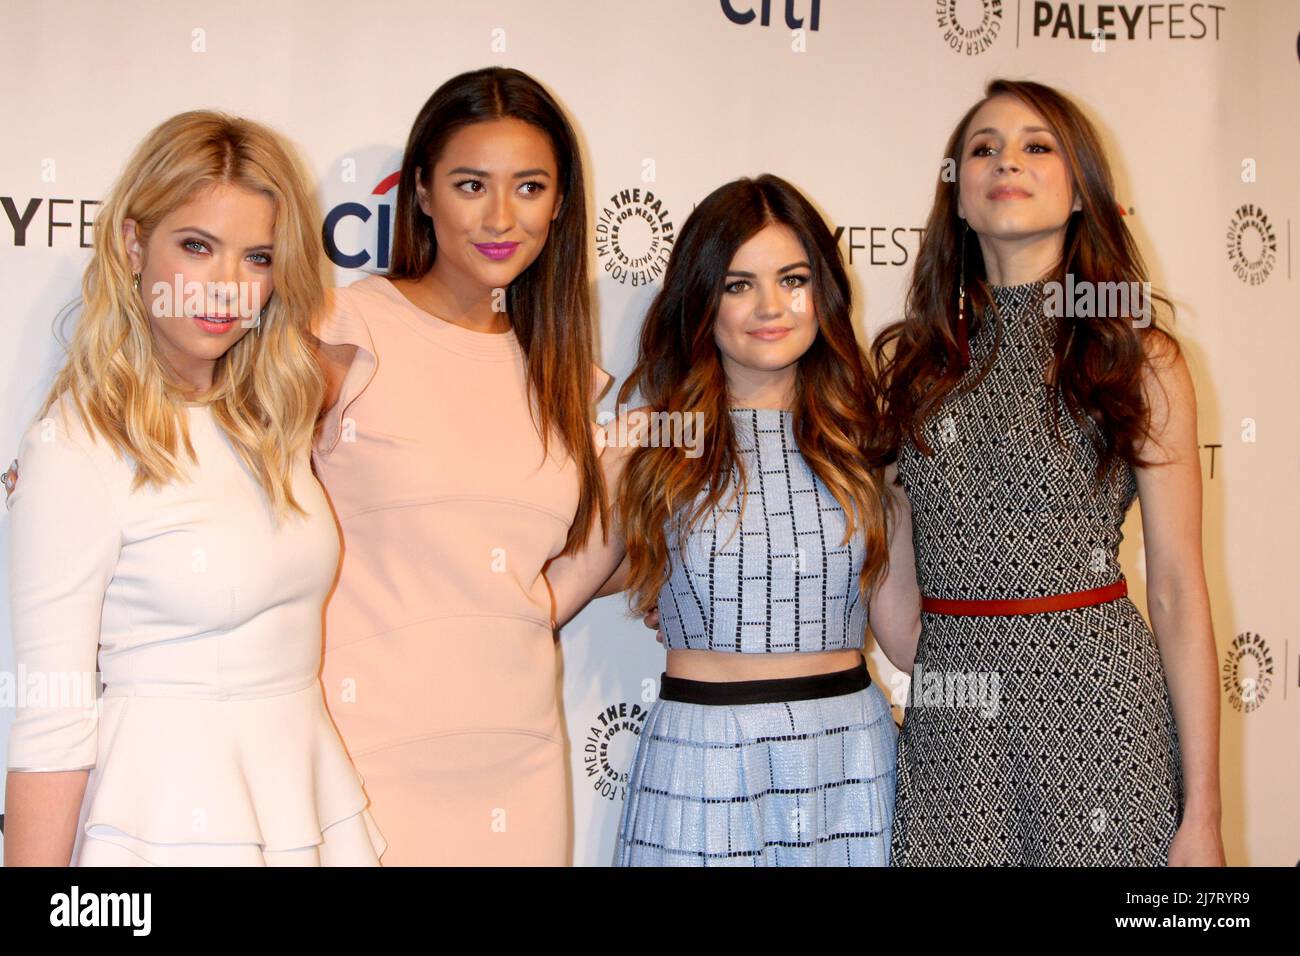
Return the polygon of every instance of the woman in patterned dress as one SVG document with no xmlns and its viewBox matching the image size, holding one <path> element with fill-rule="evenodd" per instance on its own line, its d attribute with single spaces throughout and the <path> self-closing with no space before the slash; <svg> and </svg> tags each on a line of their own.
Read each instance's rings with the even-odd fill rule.
<svg viewBox="0 0 1300 956">
<path fill-rule="evenodd" d="M 923 626 L 901 738 L 892 861 L 896 865 L 1205 865 L 1222 863 L 1214 644 L 1201 553 L 1201 493 L 1192 382 L 1175 340 L 1151 322 L 1144 264 L 1121 217 L 1108 164 L 1093 126 L 1066 97 L 1040 84 L 996 80 L 957 125 L 936 194 L 902 322 L 885 330 L 875 345 L 891 419 L 899 435 L 898 474 L 912 507 Z M 1151 630 L 1130 600 L 1117 559 L 1123 519 L 1135 496 L 1141 498 Z M 1138 298 L 1106 300 L 1105 283 L 1121 283 Z"/>
<path fill-rule="evenodd" d="M 888 865 L 897 733 L 887 699 L 868 677 L 862 651 L 868 615 L 878 642 L 897 666 L 909 667 L 919 631 L 919 609 L 905 501 L 887 491 L 880 438 L 874 378 L 851 325 L 851 292 L 833 237 L 816 210 L 786 181 L 764 176 L 727 184 L 706 197 L 686 221 L 642 330 L 638 363 L 620 392 L 620 404 L 639 393 L 647 406 L 624 415 L 634 438 L 624 443 L 620 426 L 601 458 L 617 505 L 617 535 L 548 570 L 562 624 L 628 551 L 627 586 L 641 614 L 658 601 L 668 656 L 658 698 L 645 721 L 631 770 L 615 856 L 616 866 Z M 622 589 L 622 571 L 600 593 Z"/>
</svg>

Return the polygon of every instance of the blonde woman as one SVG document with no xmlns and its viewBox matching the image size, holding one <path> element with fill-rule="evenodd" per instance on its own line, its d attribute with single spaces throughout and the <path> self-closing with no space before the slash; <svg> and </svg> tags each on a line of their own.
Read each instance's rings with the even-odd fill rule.
<svg viewBox="0 0 1300 956">
<path fill-rule="evenodd" d="M 339 560 L 338 532 L 309 462 L 310 442 L 324 384 L 304 335 L 323 300 L 318 226 L 311 195 L 292 156 L 272 132 L 252 122 L 210 112 L 189 112 L 165 121 L 142 142 L 95 221 L 95 252 L 83 280 L 84 307 L 67 359 L 19 451 L 22 479 L 10 500 L 13 634 L 16 666 L 48 691 L 18 707 L 8 746 L 6 865 L 376 865 L 385 845 L 368 812 L 361 783 L 325 710 L 319 678 L 322 608 Z M 105 686 L 98 707 L 93 690 L 97 655 Z"/>
</svg>

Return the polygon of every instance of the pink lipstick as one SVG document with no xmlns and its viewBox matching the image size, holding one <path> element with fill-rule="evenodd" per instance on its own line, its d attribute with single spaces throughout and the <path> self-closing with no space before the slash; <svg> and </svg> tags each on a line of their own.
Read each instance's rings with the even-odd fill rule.
<svg viewBox="0 0 1300 956">
<path fill-rule="evenodd" d="M 210 316 L 193 316 L 192 318 L 199 327 L 210 334 L 220 335 L 235 327 L 237 316 L 208 315 Z"/>
<path fill-rule="evenodd" d="M 519 243 L 515 242 L 505 242 L 501 243 L 474 243 L 475 247 L 484 255 L 494 260 L 499 261 L 506 259 L 513 254 Z"/>
</svg>

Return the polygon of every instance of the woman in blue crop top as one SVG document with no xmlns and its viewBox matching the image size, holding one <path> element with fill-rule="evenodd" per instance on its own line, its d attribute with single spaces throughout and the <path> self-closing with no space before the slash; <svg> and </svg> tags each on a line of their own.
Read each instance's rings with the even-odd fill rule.
<svg viewBox="0 0 1300 956">
<path fill-rule="evenodd" d="M 870 682 L 862 652 L 867 621 L 892 662 L 908 671 L 920 630 L 907 501 L 891 497 L 880 453 L 875 378 L 852 332 L 850 287 L 831 233 L 810 203 L 785 181 L 766 176 L 729 183 L 708 196 L 687 219 L 642 330 L 638 363 L 619 394 L 620 408 L 636 392 L 647 403 L 612 425 L 601 459 L 618 505 L 615 532 L 576 558 L 547 568 L 562 624 L 601 580 L 603 595 L 626 587 L 637 612 L 658 606 L 668 657 L 659 695 L 640 736 L 617 840 L 616 865 L 887 865 L 893 812 L 897 731 L 885 695 Z"/>
</svg>

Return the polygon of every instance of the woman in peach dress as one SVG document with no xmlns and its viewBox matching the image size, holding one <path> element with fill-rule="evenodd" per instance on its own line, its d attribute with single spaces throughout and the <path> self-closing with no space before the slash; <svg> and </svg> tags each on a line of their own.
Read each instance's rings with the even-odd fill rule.
<svg viewBox="0 0 1300 956">
<path fill-rule="evenodd" d="M 339 290 L 317 333 L 330 387 L 314 459 L 344 534 L 344 554 L 337 588 L 328 605 L 323 679 L 331 712 L 362 775 L 389 848 L 384 864 L 565 864 L 569 858 L 568 775 L 561 721 L 552 599 L 543 571 L 551 558 L 580 546 L 607 509 L 590 415 L 592 402 L 608 379 L 592 362 L 583 171 L 575 137 L 560 108 L 536 82 L 516 70 L 488 69 L 455 77 L 434 93 L 415 121 L 402 163 L 391 270 Z"/>
</svg>

